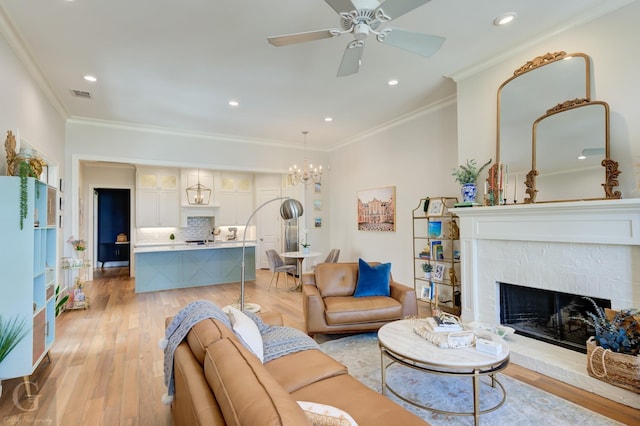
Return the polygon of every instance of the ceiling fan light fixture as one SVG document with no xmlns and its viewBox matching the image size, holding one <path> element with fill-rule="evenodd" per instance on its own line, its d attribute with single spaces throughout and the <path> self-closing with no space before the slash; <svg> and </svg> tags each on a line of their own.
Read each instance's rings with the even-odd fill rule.
<svg viewBox="0 0 640 426">
<path fill-rule="evenodd" d="M 493 24 L 497 26 L 502 26 L 511 23 L 517 16 L 518 15 L 514 12 L 508 12 L 502 14 L 496 18 L 494 19 Z"/>
</svg>

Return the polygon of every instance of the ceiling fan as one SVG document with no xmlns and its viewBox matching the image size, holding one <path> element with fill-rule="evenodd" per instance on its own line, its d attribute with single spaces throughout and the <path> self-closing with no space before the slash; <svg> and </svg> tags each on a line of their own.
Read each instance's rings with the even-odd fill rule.
<svg viewBox="0 0 640 426">
<path fill-rule="evenodd" d="M 431 57 L 441 47 L 445 39 L 438 36 L 420 33 L 394 28 L 386 28 L 378 31 L 379 26 L 407 13 L 416 8 L 429 2 L 431 0 L 386 0 L 381 3 L 376 0 L 325 0 L 340 16 L 341 28 L 328 29 L 268 37 L 269 43 L 277 47 L 339 36 L 350 32 L 356 38 L 348 44 L 343 55 L 337 74 L 338 77 L 350 75 L 358 72 L 360 67 L 366 40 L 369 34 L 375 34 L 377 41 L 426 57 Z"/>
</svg>

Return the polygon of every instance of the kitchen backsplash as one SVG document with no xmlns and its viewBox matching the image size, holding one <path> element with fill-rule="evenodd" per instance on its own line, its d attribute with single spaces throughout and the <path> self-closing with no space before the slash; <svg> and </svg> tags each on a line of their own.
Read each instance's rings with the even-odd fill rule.
<svg viewBox="0 0 640 426">
<path fill-rule="evenodd" d="M 167 243 L 171 242 L 170 235 L 174 234 L 175 237 L 174 242 L 183 242 L 187 240 L 203 240 L 212 238 L 211 231 L 214 230 L 215 222 L 215 217 L 187 217 L 187 228 L 137 228 L 137 243 Z"/>
<path fill-rule="evenodd" d="M 215 228 L 215 217 L 187 217 L 187 227 L 183 228 L 140 228 L 136 229 L 136 244 L 147 244 L 160 243 L 183 242 L 189 240 L 197 240 L 212 239 L 213 235 L 211 233 Z M 216 241 L 228 241 L 233 234 L 228 228 L 236 228 L 236 241 L 242 241 L 244 226 L 230 227 L 226 226 L 217 227 L 218 234 L 214 236 Z M 247 231 L 247 241 L 255 240 L 255 227 L 251 226 Z M 175 236 L 174 240 L 169 239 L 171 234 Z"/>
</svg>

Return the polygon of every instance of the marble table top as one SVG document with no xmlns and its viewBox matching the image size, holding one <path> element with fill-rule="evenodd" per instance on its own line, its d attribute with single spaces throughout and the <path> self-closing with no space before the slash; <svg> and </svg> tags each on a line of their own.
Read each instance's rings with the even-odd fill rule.
<svg viewBox="0 0 640 426">
<path fill-rule="evenodd" d="M 478 351 L 473 347 L 450 349 L 442 349 L 431 343 L 413 331 L 413 327 L 419 327 L 425 324 L 425 320 L 415 319 L 408 319 L 391 322 L 380 328 L 378 332 L 378 339 L 381 345 L 389 351 L 393 353 L 430 366 L 448 369 L 485 368 L 501 364 L 509 355 L 509 345 L 499 336 L 480 331 L 480 337 L 502 344 L 502 353 L 494 355 Z"/>
</svg>

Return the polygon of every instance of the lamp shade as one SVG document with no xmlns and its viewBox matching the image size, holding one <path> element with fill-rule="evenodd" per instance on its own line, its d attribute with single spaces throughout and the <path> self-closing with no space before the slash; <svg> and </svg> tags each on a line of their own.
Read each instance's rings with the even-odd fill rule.
<svg viewBox="0 0 640 426">
<path fill-rule="evenodd" d="M 280 211 L 281 217 L 286 220 L 293 219 L 302 216 L 303 212 L 303 206 L 299 201 L 295 199 L 288 198 L 281 204 Z"/>
</svg>

